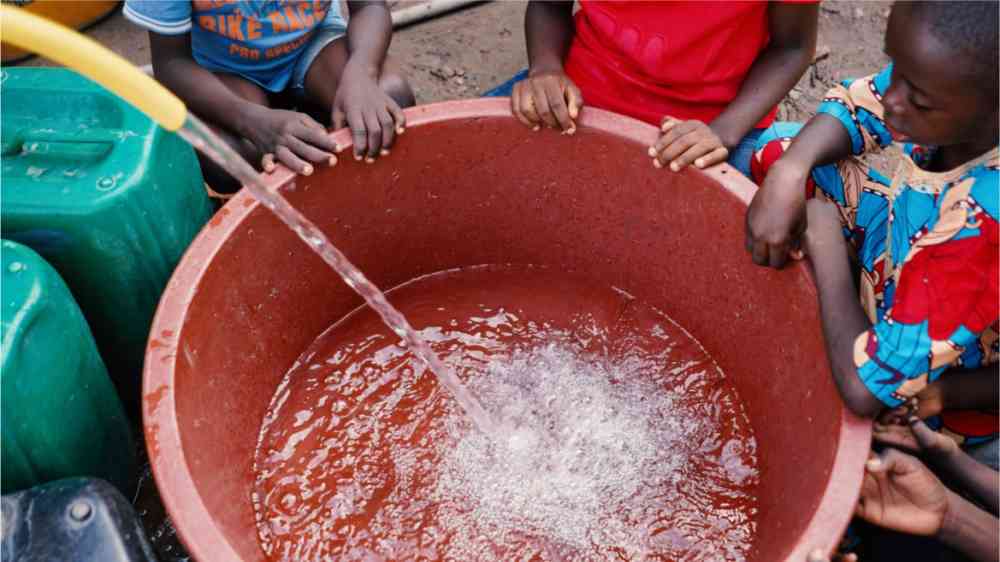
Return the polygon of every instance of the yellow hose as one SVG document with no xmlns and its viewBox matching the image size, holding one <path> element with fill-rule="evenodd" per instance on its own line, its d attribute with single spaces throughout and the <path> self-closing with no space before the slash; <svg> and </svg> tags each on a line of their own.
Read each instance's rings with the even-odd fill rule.
<svg viewBox="0 0 1000 562">
<path fill-rule="evenodd" d="M 166 129 L 172 131 L 178 130 L 185 122 L 187 111 L 183 102 L 161 85 L 123 58 L 82 34 L 46 19 L 9 5 L 1 5 L 0 10 L 0 40 L 38 54 L 72 69 L 98 83 L 130 103 Z"/>
</svg>

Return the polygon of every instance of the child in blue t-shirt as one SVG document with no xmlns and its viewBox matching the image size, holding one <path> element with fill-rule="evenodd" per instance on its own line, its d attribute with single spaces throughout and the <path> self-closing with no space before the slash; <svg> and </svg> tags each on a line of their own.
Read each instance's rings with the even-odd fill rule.
<svg viewBox="0 0 1000 562">
<path fill-rule="evenodd" d="M 403 132 L 404 120 L 401 108 L 414 104 L 413 93 L 404 78 L 386 60 L 393 27 L 386 2 L 349 0 L 350 24 L 340 14 L 339 1 L 163 0 L 127 0 L 123 12 L 128 19 L 148 29 L 154 74 L 246 158 L 269 172 L 277 160 L 300 174 L 312 174 L 314 164 L 336 162 L 336 147 L 323 126 L 305 113 L 275 108 L 289 92 L 298 106 L 319 109 L 336 129 L 348 125 L 353 133 L 354 157 L 372 163 L 377 156 L 387 154 L 396 134 Z M 213 164 L 202 162 L 206 178 L 213 187 L 237 187 L 232 179 Z"/>
</svg>

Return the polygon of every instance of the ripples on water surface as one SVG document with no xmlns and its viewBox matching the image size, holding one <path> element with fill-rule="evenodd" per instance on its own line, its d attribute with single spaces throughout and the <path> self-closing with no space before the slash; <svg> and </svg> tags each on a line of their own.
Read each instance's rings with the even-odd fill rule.
<svg viewBox="0 0 1000 562">
<path fill-rule="evenodd" d="M 735 390 L 696 341 L 662 313 L 616 290 L 544 268 L 493 266 L 445 272 L 418 279 L 392 291 L 388 297 L 476 396 L 502 428 L 498 441 L 477 430 L 447 392 L 369 308 L 361 308 L 335 324 L 304 352 L 280 384 L 262 425 L 255 461 L 254 501 L 261 545 L 272 560 L 674 560 L 744 560 L 755 528 L 756 453 L 752 431 Z"/>
</svg>

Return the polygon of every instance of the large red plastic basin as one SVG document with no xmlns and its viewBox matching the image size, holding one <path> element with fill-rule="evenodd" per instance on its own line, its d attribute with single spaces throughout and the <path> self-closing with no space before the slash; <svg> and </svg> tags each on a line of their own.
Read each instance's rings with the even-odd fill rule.
<svg viewBox="0 0 1000 562">
<path fill-rule="evenodd" d="M 282 169 L 270 177 L 376 284 L 387 289 L 420 275 L 456 267 L 488 263 L 527 263 L 569 267 L 627 291 L 672 316 L 701 342 L 737 387 L 757 435 L 760 473 L 758 531 L 751 559 L 758 562 L 801 561 L 815 548 L 832 549 L 853 513 L 869 443 L 869 428 L 843 408 L 831 378 L 823 346 L 814 289 L 804 266 L 778 272 L 754 266 L 743 248 L 743 216 L 755 187 L 729 166 L 677 174 L 652 167 L 645 148 L 656 138 L 656 128 L 604 111 L 586 109 L 576 136 L 530 131 L 510 117 L 506 99 L 442 103 L 408 110 L 409 128 L 389 157 L 372 166 L 345 158 L 334 168 L 299 178 Z M 227 204 L 196 239 L 166 289 L 151 334 L 145 366 L 144 413 L 146 437 L 156 482 L 181 538 L 195 558 L 207 562 L 262 560 L 250 498 L 253 455 L 260 424 L 276 385 L 299 354 L 329 325 L 360 304 L 360 299 L 289 230 L 244 192 Z M 340 144 L 350 143 L 348 134 L 338 132 Z"/>
</svg>

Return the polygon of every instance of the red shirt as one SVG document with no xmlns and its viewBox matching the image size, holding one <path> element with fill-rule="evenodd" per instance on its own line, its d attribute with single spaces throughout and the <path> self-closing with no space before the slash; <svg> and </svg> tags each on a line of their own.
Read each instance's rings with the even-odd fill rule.
<svg viewBox="0 0 1000 562">
<path fill-rule="evenodd" d="M 662 117 L 668 115 L 681 119 L 697 119 L 707 123 L 717 117 L 737 95 L 753 63 L 769 42 L 768 5 L 766 1 L 711 2 L 707 1 L 620 1 L 580 0 L 580 8 L 576 16 L 576 34 L 565 64 L 565 71 L 581 90 L 586 104 L 631 116 L 658 126 Z M 765 127 L 774 120 L 775 106 L 757 126 Z"/>
</svg>

